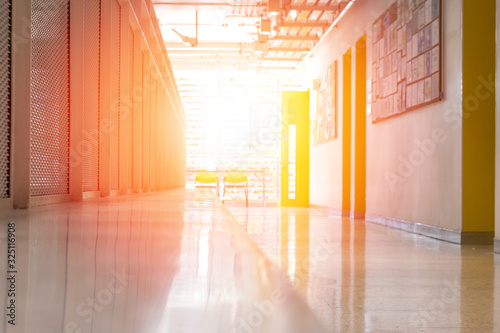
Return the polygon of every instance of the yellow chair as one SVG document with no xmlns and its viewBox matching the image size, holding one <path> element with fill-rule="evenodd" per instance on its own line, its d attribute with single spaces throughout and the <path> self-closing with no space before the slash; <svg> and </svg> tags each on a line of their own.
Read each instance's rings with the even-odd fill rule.
<svg viewBox="0 0 500 333">
<path fill-rule="evenodd" d="M 244 173 L 227 173 L 224 175 L 223 190 L 223 203 L 224 203 L 226 188 L 244 188 L 245 191 L 246 205 L 248 208 L 248 178 L 246 174 Z"/>
<path fill-rule="evenodd" d="M 219 178 L 217 173 L 212 173 L 209 172 L 205 173 L 197 173 L 195 179 L 195 188 L 215 188 L 217 197 L 219 197 Z"/>
</svg>

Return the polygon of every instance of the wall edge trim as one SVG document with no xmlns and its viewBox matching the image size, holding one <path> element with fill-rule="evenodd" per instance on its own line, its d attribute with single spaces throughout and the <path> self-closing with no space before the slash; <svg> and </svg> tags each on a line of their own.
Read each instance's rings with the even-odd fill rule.
<svg viewBox="0 0 500 333">
<path fill-rule="evenodd" d="M 494 239 L 494 252 L 500 254 L 500 239 L 496 239 L 498 238 Z"/>
<path fill-rule="evenodd" d="M 429 225 L 402 220 L 394 218 L 377 215 L 376 214 L 366 213 L 366 222 L 382 225 L 390 228 L 397 229 L 408 232 L 444 241 L 456 244 L 462 244 L 462 232 L 460 231 Z"/>
</svg>

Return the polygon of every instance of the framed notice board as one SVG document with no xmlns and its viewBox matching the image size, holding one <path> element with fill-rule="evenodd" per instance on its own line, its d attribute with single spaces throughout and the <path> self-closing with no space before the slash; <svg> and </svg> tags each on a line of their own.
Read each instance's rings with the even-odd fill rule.
<svg viewBox="0 0 500 333">
<path fill-rule="evenodd" d="M 441 72 L 441 0 L 398 0 L 372 24 L 372 122 L 376 122 L 429 104 L 440 100 L 442 95 Z"/>
<path fill-rule="evenodd" d="M 337 137 L 337 78 L 337 61 L 334 61 L 323 74 L 321 80 L 318 93 L 316 95 L 316 111 L 315 118 L 313 121 L 313 142 L 316 144 L 333 139 Z"/>
</svg>

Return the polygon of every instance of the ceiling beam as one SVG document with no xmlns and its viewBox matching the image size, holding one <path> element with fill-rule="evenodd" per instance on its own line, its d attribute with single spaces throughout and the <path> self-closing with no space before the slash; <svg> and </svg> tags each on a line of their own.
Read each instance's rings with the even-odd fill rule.
<svg viewBox="0 0 500 333">
<path fill-rule="evenodd" d="M 239 70 L 246 70 L 255 72 L 259 68 L 256 66 L 251 66 L 244 64 L 228 64 L 223 63 L 219 64 L 179 64 L 175 66 L 175 70 L 181 71 L 184 70 L 208 71 L 211 71 L 218 68 L 222 69 Z"/>
<path fill-rule="evenodd" d="M 340 11 L 340 6 L 336 5 L 293 5 L 289 8 L 292 10 L 301 11 Z"/>
<path fill-rule="evenodd" d="M 261 60 L 268 61 L 292 61 L 299 62 L 303 59 L 302 58 L 284 57 L 274 57 L 268 56 L 270 57 L 265 57 Z"/>
<path fill-rule="evenodd" d="M 252 52 L 246 52 L 241 54 L 234 52 L 221 52 L 215 53 L 217 52 L 211 53 L 181 53 L 169 52 L 169 59 L 180 60 L 194 60 L 213 59 L 218 58 L 222 59 L 243 58 L 247 59 L 252 56 Z"/>
<path fill-rule="evenodd" d="M 232 57 L 241 55 L 242 56 L 247 57 L 254 53 L 252 51 L 248 50 L 241 53 L 239 51 L 225 50 L 221 50 L 209 52 L 202 52 L 198 53 L 194 51 L 188 52 L 181 50 L 167 50 L 170 59 L 175 59 L 190 58 L 198 56 L 217 57 L 217 56 L 226 57 Z"/>
<path fill-rule="evenodd" d="M 239 7 L 251 7 L 260 8 L 265 6 L 253 4 L 234 4 L 223 2 L 177 2 L 157 1 L 153 1 L 153 5 L 177 6 L 214 6 L 219 7 L 217 6 Z"/>
<path fill-rule="evenodd" d="M 289 71 L 291 70 L 295 70 L 295 67 L 277 67 L 273 66 L 275 67 L 258 67 L 259 69 L 264 70 L 285 70 Z"/>
<path fill-rule="evenodd" d="M 307 35 L 303 36 L 297 35 L 299 36 L 287 36 L 279 35 L 277 36 L 272 38 L 271 40 L 299 40 L 303 41 L 308 40 L 315 41 L 319 41 L 320 38 L 317 36 L 311 36 Z"/>
<path fill-rule="evenodd" d="M 283 27 L 312 27 L 327 28 L 331 25 L 327 21 L 311 22 L 301 22 L 289 21 L 285 21 L 280 24 Z"/>
<path fill-rule="evenodd" d="M 243 67 L 241 66 L 248 67 L 257 67 L 258 65 L 257 63 L 253 64 L 245 60 L 243 61 L 237 61 L 233 60 L 223 61 L 209 60 L 211 61 L 199 62 L 193 62 L 187 61 L 183 62 L 181 61 L 177 62 L 177 61 L 173 63 L 176 67 L 181 66 L 228 66 Z"/>
<path fill-rule="evenodd" d="M 167 50 L 171 49 L 194 50 L 192 51 L 203 49 L 213 49 L 220 50 L 218 49 L 231 50 L 238 50 L 253 49 L 253 46 L 251 42 L 246 43 L 244 42 L 201 42 L 195 47 L 187 46 L 181 42 L 171 42 L 165 41 L 165 45 Z"/>
<path fill-rule="evenodd" d="M 213 7 L 246 8 L 264 8 L 267 6 L 258 3 L 252 4 L 239 4 L 220 2 L 173 2 L 160 1 L 156 2 L 153 2 L 153 5 L 157 6 L 161 5 L 170 6 L 194 7 L 198 9 L 202 8 Z M 339 4 L 331 5 L 291 5 L 288 10 L 307 11 L 340 11 L 343 5 L 349 1 L 345 1 Z"/>
<path fill-rule="evenodd" d="M 269 50 L 267 51 L 273 51 L 278 52 L 282 51 L 287 52 L 309 52 L 310 50 L 309 48 L 293 47 L 271 47 L 267 49 Z"/>
</svg>

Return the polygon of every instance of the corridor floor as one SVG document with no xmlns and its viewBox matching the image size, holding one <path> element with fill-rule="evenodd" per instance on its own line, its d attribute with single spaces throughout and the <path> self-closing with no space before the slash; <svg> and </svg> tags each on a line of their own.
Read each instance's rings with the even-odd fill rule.
<svg viewBox="0 0 500 333">
<path fill-rule="evenodd" d="M 493 253 L 493 246 L 461 246 L 369 223 L 329 215 L 328 210 L 320 208 L 298 208 L 228 207 L 238 222 L 269 258 L 280 266 L 329 332 L 434 332 L 489 333 L 500 332 L 500 304 L 500 255 Z"/>
<path fill-rule="evenodd" d="M 0 294 L 7 314 L 0 317 L 0 332 L 22 332 L 55 333 L 59 332 L 214 333 L 430 332 L 500 332 L 500 315 L 494 310 L 500 301 L 500 260 L 490 247 L 459 246 L 371 224 L 329 215 L 326 209 L 312 208 L 246 207 L 224 206 L 212 196 L 203 191 L 176 190 L 163 192 L 105 198 L 0 213 L 0 279 L 8 282 L 0 284 Z M 15 249 L 15 259 L 7 256 L 9 250 Z"/>
<path fill-rule="evenodd" d="M 0 279 L 7 282 L 0 284 L 0 296 L 5 307 L 10 306 L 0 318 L 0 332 L 64 333 L 148 333 L 152 332 L 193 333 L 245 333 L 249 332 L 280 333 L 325 332 L 316 318 L 279 268 L 266 258 L 237 224 L 227 209 L 212 195 L 202 191 L 174 190 L 163 192 L 93 199 L 82 203 L 69 203 L 39 207 L 28 210 L 6 211 L 0 212 Z M 8 249 L 13 250 L 11 258 L 7 258 Z"/>
</svg>

